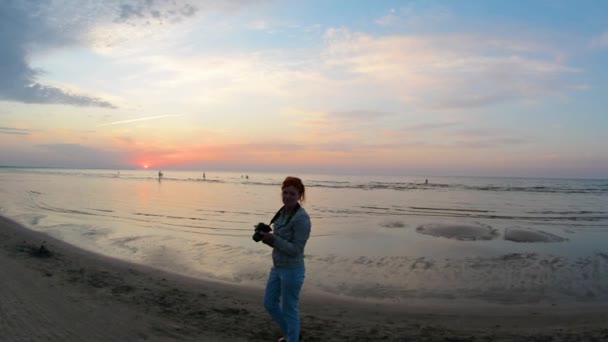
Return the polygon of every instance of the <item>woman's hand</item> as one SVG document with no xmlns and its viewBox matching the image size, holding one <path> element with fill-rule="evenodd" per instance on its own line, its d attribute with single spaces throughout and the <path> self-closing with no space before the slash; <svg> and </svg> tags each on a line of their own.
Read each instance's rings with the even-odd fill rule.
<svg viewBox="0 0 608 342">
<path fill-rule="evenodd" d="M 275 238 L 274 234 L 270 233 L 260 233 L 264 235 L 263 236 L 262 242 L 272 247 L 274 246 Z"/>
</svg>

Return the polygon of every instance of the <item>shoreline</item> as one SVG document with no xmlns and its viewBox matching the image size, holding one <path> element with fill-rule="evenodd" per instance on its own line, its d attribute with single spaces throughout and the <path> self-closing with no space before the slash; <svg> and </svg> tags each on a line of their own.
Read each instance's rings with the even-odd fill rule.
<svg viewBox="0 0 608 342">
<path fill-rule="evenodd" d="M 141 341 L 274 341 L 281 335 L 263 308 L 263 289 L 215 281 L 191 278 L 89 252 L 39 232 L 32 231 L 0 215 L 0 267 L 5 273 L 0 284 L 0 336 L 9 336 L 9 341 L 26 341 L 42 338 L 51 341 L 80 340 L 99 341 L 118 340 Z M 423 298 L 396 304 L 377 303 L 319 294 L 303 293 L 300 304 L 302 330 L 306 341 L 401 341 L 409 339 L 420 341 L 512 341 L 550 337 L 552 341 L 572 341 L 608 338 L 608 303 L 588 304 L 526 305 L 490 304 L 467 301 L 431 301 Z M 45 249 L 39 249 L 44 240 Z"/>
</svg>

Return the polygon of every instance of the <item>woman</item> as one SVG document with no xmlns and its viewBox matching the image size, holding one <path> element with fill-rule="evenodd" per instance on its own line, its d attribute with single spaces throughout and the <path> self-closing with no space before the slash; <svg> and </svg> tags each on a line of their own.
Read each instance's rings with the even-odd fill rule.
<svg viewBox="0 0 608 342">
<path fill-rule="evenodd" d="M 274 321 L 278 324 L 285 337 L 278 341 L 297 342 L 300 338 L 300 325 L 298 305 L 299 295 L 305 278 L 304 249 L 310 234 L 311 228 L 310 218 L 306 211 L 299 204 L 305 200 L 305 189 L 301 179 L 294 177 L 287 177 L 282 184 L 282 200 L 284 205 L 273 220 L 274 226 L 274 233 L 263 233 L 262 242 L 272 247 L 273 266 L 270 273 L 265 292 L 264 305 Z"/>
</svg>

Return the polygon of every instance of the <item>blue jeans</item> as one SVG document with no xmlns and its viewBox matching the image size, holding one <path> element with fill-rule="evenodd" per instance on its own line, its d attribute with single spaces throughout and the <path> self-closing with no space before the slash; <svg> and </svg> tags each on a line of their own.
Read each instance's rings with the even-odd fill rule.
<svg viewBox="0 0 608 342">
<path fill-rule="evenodd" d="M 282 332 L 287 338 L 287 342 L 295 342 L 299 341 L 300 327 L 299 311 L 298 306 L 300 292 L 304 282 L 305 274 L 305 267 L 295 268 L 281 268 L 273 267 L 270 273 L 265 291 L 264 306 L 275 322 L 277 322 Z"/>
</svg>

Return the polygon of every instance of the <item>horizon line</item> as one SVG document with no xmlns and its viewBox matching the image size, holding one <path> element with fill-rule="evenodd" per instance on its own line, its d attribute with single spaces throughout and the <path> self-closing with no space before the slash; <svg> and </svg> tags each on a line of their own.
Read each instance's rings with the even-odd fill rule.
<svg viewBox="0 0 608 342">
<path fill-rule="evenodd" d="M 71 170 L 107 170 L 118 171 L 122 170 L 155 172 L 159 170 L 181 172 L 206 172 L 237 173 L 272 174 L 276 173 L 295 174 L 299 174 L 337 176 L 341 175 L 348 176 L 366 176 L 371 177 L 375 176 L 382 177 L 420 177 L 425 178 L 436 177 L 481 178 L 496 178 L 519 179 L 550 179 L 573 180 L 608 180 L 608 177 L 564 176 L 493 176 L 489 175 L 443 174 L 427 174 L 429 175 L 403 173 L 399 174 L 382 174 L 370 172 L 362 173 L 355 173 L 342 171 L 330 172 L 322 172 L 318 171 L 314 172 L 307 171 L 303 172 L 281 171 L 268 171 L 252 170 L 238 171 L 231 169 L 193 169 L 157 168 L 143 169 L 139 167 L 114 168 L 108 167 L 67 167 L 45 166 L 28 166 L 6 165 L 0 165 L 0 169 L 48 169 Z"/>
</svg>

